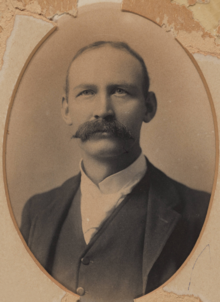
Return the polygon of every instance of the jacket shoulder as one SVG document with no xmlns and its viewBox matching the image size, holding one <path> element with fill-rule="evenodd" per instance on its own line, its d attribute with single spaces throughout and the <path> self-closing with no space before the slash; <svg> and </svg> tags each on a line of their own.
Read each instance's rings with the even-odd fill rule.
<svg viewBox="0 0 220 302">
<path fill-rule="evenodd" d="M 149 163 L 152 177 L 158 184 L 161 189 L 161 195 L 164 191 L 169 192 L 175 191 L 175 194 L 178 198 L 179 202 L 175 206 L 175 210 L 184 216 L 185 215 L 188 220 L 201 220 L 201 223 L 203 223 L 206 215 L 210 200 L 211 194 L 201 190 L 194 189 L 177 181 L 173 179 L 168 176 L 163 172 Z"/>
<path fill-rule="evenodd" d="M 44 211 L 48 209 L 48 211 L 52 205 L 53 207 L 53 203 L 57 201 L 58 200 L 62 200 L 64 193 L 76 190 L 77 189 L 80 182 L 80 174 L 79 174 L 75 176 L 74 176 L 67 180 L 60 186 L 46 192 L 41 193 L 33 196 L 27 201 L 23 209 L 22 214 L 22 220 L 20 229 L 23 236 L 26 241 L 27 241 L 29 236 L 29 232 L 31 228 L 32 223 L 38 215 L 39 215 Z"/>
<path fill-rule="evenodd" d="M 26 202 L 25 207 L 29 207 L 30 209 L 30 213 L 33 215 L 39 214 L 40 211 L 43 210 L 54 201 L 54 199 L 60 196 L 62 198 L 64 192 L 75 189 L 74 188 L 76 184 L 77 185 L 79 181 L 79 175 L 76 175 L 67 180 L 60 186 L 54 188 L 50 190 L 33 196 Z"/>
<path fill-rule="evenodd" d="M 178 218 L 171 232 L 167 238 L 164 247 L 150 272 L 148 277 L 147 292 L 149 292 L 155 289 L 166 281 L 177 271 L 187 258 L 191 252 L 197 241 L 201 232 L 206 217 L 210 199 L 210 194 L 203 191 L 193 189 L 171 178 L 151 164 L 149 164 L 150 176 L 154 194 L 152 200 L 154 204 L 157 200 L 161 200 L 156 205 L 151 205 L 155 210 L 155 219 L 160 220 L 164 210 L 167 215 L 166 217 L 172 213 Z M 163 212 L 160 211 L 159 207 L 163 208 Z M 157 214 L 159 210 L 161 214 Z"/>
</svg>

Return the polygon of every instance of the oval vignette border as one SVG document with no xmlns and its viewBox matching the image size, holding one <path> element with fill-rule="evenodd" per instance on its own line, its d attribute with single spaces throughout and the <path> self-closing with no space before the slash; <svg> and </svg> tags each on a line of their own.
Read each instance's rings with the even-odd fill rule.
<svg viewBox="0 0 220 302">
<path fill-rule="evenodd" d="M 46 276 L 59 287 L 63 290 L 78 297 L 75 293 L 69 290 L 61 284 L 48 273 L 39 262 L 33 254 L 29 248 L 22 235 L 19 228 L 14 215 L 11 202 L 10 200 L 6 174 L 6 150 L 8 130 L 9 123 L 10 119 L 11 111 L 12 110 L 16 94 L 22 78 L 32 58 L 37 51 L 44 42 L 56 31 L 57 27 L 54 23 L 53 28 L 50 30 L 48 32 L 37 44 L 27 59 L 19 75 L 14 88 L 11 96 L 9 105 L 8 107 L 6 120 L 4 129 L 3 146 L 3 172 L 5 192 L 6 192 L 7 203 L 12 221 L 17 232 L 25 248 L 35 263 Z"/>
<path fill-rule="evenodd" d="M 79 296 L 71 291 L 61 284 L 48 273 L 38 261 L 30 250 L 25 241 L 21 233 L 14 216 L 11 203 L 9 196 L 6 173 L 6 148 L 8 129 L 11 112 L 14 102 L 15 97 L 19 86 L 24 73 L 32 58 L 37 51 L 40 47 L 47 39 L 50 36 L 54 33 L 57 27 L 54 23 L 53 25 L 54 27 L 39 41 L 31 53 L 28 57 L 17 79 L 16 84 L 12 92 L 10 100 L 7 111 L 7 115 L 5 124 L 4 128 L 3 145 L 3 174 L 4 184 L 9 212 L 15 228 L 23 244 L 33 260 L 43 273 L 53 282 L 59 287 L 67 293 L 69 293 L 77 298 Z M 215 166 L 214 179 L 209 206 L 203 226 L 199 236 L 195 245 L 187 258 L 175 274 L 170 277 L 164 284 L 157 288 L 153 291 L 147 294 L 136 299 L 135 300 L 143 299 L 145 297 L 153 294 L 160 289 L 165 286 L 183 269 L 190 259 L 195 251 L 200 241 L 206 226 L 207 222 L 209 218 L 212 206 L 217 183 L 218 170 L 219 162 L 219 137 L 218 132 L 217 119 L 213 101 L 208 85 L 204 76 L 197 62 L 192 55 L 176 37 L 175 40 L 183 49 L 195 67 L 200 77 L 205 88 L 211 109 L 213 119 L 215 135 Z M 109 5 L 120 6 L 121 12 L 128 12 L 133 13 L 152 22 L 161 28 L 159 24 L 153 20 L 148 16 L 141 15 L 136 12 L 131 11 L 123 10 L 121 5 L 114 3 L 107 3 Z M 95 3 L 95 4 L 84 5 L 83 9 L 90 10 L 95 9 L 96 6 L 102 7 L 106 6 L 106 3 Z"/>
</svg>

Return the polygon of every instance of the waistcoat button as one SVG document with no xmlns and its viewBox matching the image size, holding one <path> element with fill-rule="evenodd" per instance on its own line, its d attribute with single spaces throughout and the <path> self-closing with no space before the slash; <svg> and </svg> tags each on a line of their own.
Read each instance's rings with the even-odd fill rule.
<svg viewBox="0 0 220 302">
<path fill-rule="evenodd" d="M 85 257 L 81 259 L 81 262 L 85 265 L 89 265 L 90 263 L 90 259 L 87 257 Z"/>
<path fill-rule="evenodd" d="M 78 287 L 76 291 L 77 294 L 81 296 L 82 296 L 86 293 L 85 292 L 84 288 L 80 287 Z"/>
</svg>

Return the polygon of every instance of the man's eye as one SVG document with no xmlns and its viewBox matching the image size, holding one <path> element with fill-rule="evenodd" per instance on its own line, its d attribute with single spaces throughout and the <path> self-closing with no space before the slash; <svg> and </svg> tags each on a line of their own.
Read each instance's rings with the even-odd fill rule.
<svg viewBox="0 0 220 302">
<path fill-rule="evenodd" d="M 94 95 L 94 91 L 92 90 L 85 90 L 81 92 L 77 95 L 80 96 L 90 96 Z"/>
<path fill-rule="evenodd" d="M 113 94 L 120 96 L 124 96 L 128 95 L 128 92 L 121 88 L 118 88 L 114 90 Z"/>
</svg>

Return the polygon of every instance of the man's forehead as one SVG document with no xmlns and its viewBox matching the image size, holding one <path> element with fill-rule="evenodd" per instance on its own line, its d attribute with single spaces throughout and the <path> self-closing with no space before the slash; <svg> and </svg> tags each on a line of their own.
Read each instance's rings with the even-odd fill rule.
<svg viewBox="0 0 220 302">
<path fill-rule="evenodd" d="M 69 74 L 71 78 L 73 77 L 86 76 L 94 74 L 99 71 L 105 75 L 113 73 L 120 75 L 124 75 L 123 74 L 132 76 L 134 72 L 137 76 L 137 72 L 143 76 L 141 63 L 133 56 L 129 52 L 124 49 L 120 49 L 113 47 L 109 45 L 104 45 L 97 48 L 92 49 L 88 49 L 77 57 L 72 63 L 69 70 Z"/>
<path fill-rule="evenodd" d="M 85 50 L 76 57 L 72 63 L 72 64 L 77 61 L 78 61 L 83 58 L 84 60 L 86 57 L 90 57 L 92 56 L 97 57 L 95 56 L 108 57 L 106 56 L 115 57 L 123 56 L 128 59 L 130 59 L 129 58 L 137 61 L 138 63 L 138 60 L 126 49 L 122 47 L 121 48 L 117 47 L 112 46 L 114 45 L 109 44 L 105 44 L 97 47 L 92 47 Z"/>
</svg>

